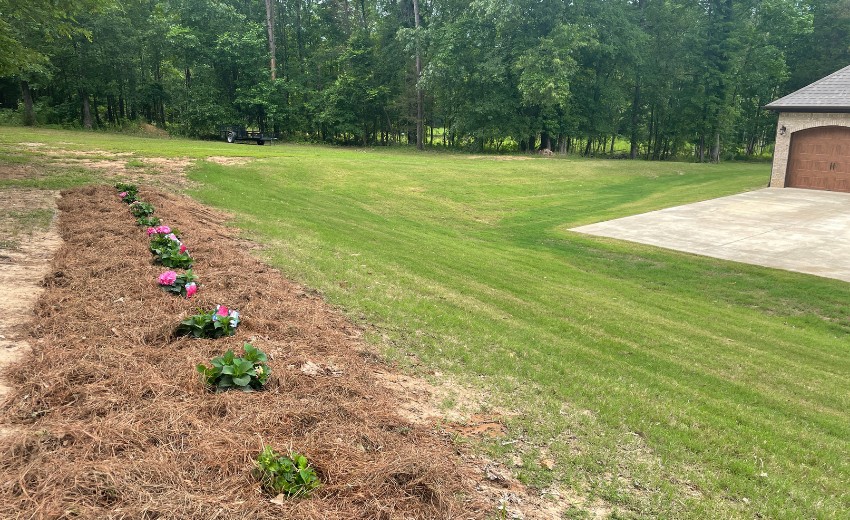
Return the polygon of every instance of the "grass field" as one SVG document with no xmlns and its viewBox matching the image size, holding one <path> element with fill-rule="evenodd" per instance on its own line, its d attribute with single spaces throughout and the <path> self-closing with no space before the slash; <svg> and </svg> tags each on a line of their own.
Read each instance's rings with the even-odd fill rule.
<svg viewBox="0 0 850 520">
<path fill-rule="evenodd" d="M 506 414 L 508 437 L 474 442 L 475 447 L 506 461 L 517 455 L 523 462 L 514 469 L 526 483 L 543 488 L 555 482 L 567 496 L 587 497 L 568 512 L 567 517 L 590 517 L 594 509 L 621 518 L 842 518 L 850 508 L 850 355 L 848 351 L 850 288 L 847 283 L 700 257 L 572 233 L 571 227 L 765 186 L 769 173 L 768 164 L 709 165 L 537 158 L 514 160 L 446 154 L 419 154 L 406 150 L 360 150 L 288 145 L 263 147 L 66 132 L 4 128 L 0 141 L 0 163 L 39 161 L 39 153 L 14 143 L 40 142 L 70 150 L 133 152 L 142 165 L 145 157 L 248 156 L 256 160 L 237 167 L 199 160 L 189 173 L 199 186 L 190 193 L 203 202 L 233 212 L 236 226 L 265 246 L 264 256 L 289 276 L 315 288 L 372 331 L 372 338 L 390 357 L 439 382 L 454 381 L 486 394 L 480 411 Z M 56 171 L 36 182 L 0 179 L 0 186 L 34 185 L 48 187 L 91 181 L 91 174 Z"/>
</svg>

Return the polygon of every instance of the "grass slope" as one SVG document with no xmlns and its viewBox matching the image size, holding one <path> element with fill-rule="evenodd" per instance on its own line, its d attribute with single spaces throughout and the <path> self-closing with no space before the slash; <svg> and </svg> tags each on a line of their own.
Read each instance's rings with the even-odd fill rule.
<svg viewBox="0 0 850 520">
<path fill-rule="evenodd" d="M 706 518 L 710 517 L 839 518 L 849 509 L 850 365 L 848 346 L 850 286 L 841 282 L 722 261 L 572 233 L 569 227 L 761 187 L 768 178 L 768 165 L 744 164 L 705 165 L 567 159 L 498 160 L 462 156 L 296 146 L 256 147 L 37 131 L 3 139 L 73 142 L 64 146 L 171 156 L 240 155 L 257 157 L 255 162 L 234 168 L 201 161 L 191 174 L 203 186 L 193 194 L 202 201 L 235 212 L 239 226 L 268 246 L 268 259 L 289 275 L 319 289 L 356 318 L 376 325 L 388 353 L 400 361 L 414 354 L 426 370 L 438 370 L 487 391 L 491 397 L 482 407 L 508 407 L 520 413 L 509 420 L 511 444 L 496 442 L 484 447 L 498 457 L 515 448 L 523 459 L 520 477 L 541 488 L 554 481 L 606 500 L 616 517 Z M 541 456 L 557 461 L 552 472 L 540 466 Z M 577 505 L 570 516 L 587 514 Z"/>
</svg>

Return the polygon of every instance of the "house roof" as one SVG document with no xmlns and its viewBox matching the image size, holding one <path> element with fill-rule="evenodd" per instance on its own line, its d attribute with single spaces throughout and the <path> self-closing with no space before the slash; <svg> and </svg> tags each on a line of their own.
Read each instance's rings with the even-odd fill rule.
<svg viewBox="0 0 850 520">
<path fill-rule="evenodd" d="M 811 84 L 766 105 L 765 108 L 778 111 L 789 112 L 850 112 L 850 66 L 847 66 Z"/>
</svg>

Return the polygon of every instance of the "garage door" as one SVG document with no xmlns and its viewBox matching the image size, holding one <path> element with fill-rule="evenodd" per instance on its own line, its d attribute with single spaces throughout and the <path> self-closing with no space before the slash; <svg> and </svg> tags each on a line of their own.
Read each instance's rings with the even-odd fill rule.
<svg viewBox="0 0 850 520">
<path fill-rule="evenodd" d="M 819 127 L 795 132 L 792 136 L 786 180 L 786 186 L 791 187 L 824 190 L 850 192 L 850 127 Z"/>
</svg>

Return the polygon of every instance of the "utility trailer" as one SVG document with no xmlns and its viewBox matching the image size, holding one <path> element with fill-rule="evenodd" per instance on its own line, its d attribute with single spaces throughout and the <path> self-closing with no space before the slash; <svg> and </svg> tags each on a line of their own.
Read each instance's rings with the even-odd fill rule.
<svg viewBox="0 0 850 520">
<path fill-rule="evenodd" d="M 220 137 L 230 143 L 243 142 L 252 141 L 259 145 L 263 145 L 267 142 L 277 140 L 277 136 L 265 134 L 261 131 L 257 130 L 247 130 L 245 126 L 237 125 L 224 125 L 219 128 Z"/>
</svg>

